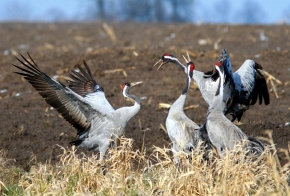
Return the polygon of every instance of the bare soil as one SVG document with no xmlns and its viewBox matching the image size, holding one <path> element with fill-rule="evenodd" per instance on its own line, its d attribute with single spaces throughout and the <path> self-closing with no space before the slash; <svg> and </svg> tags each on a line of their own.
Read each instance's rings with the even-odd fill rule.
<svg viewBox="0 0 290 196">
<path fill-rule="evenodd" d="M 222 48 L 227 49 L 232 62 L 234 71 L 248 58 L 252 59 L 262 65 L 264 69 L 283 82 L 275 87 L 279 97 L 277 99 L 269 82 L 271 104 L 267 106 L 257 104 L 251 107 L 242 118 L 240 128 L 247 134 L 251 136 L 266 136 L 264 130 L 273 130 L 273 139 L 278 149 L 287 148 L 290 140 L 290 128 L 285 123 L 290 121 L 290 52 L 290 26 L 239 26 L 217 25 L 169 24 L 108 23 L 116 34 L 116 41 L 112 41 L 104 29 L 101 22 L 92 23 L 62 23 L 58 24 L 20 23 L 0 23 L 0 63 L 1 67 L 0 78 L 0 150 L 4 149 L 7 153 L 8 158 L 15 160 L 14 164 L 28 170 L 33 163 L 29 162 L 32 156 L 39 162 L 51 161 L 56 162 L 61 151 L 57 145 L 67 147 L 69 142 L 76 138 L 76 130 L 48 105 L 32 86 L 21 77 L 13 73 L 17 69 L 10 64 L 19 64 L 15 58 L 27 52 L 32 56 L 41 69 L 51 77 L 58 76 L 61 81 L 66 84 L 65 79 L 76 66 L 86 60 L 99 84 L 104 87 L 107 98 L 114 108 L 133 104 L 122 97 L 120 85 L 125 82 L 145 81 L 142 85 L 136 87 L 130 92 L 140 97 L 145 95 L 148 101 L 144 101 L 140 112 L 129 122 L 124 135 L 134 139 L 134 148 L 141 150 L 143 143 L 148 155 L 152 150 L 152 146 L 169 147 L 170 141 L 166 133 L 159 126 L 164 125 L 168 110 L 158 108 L 159 103 L 173 103 L 180 95 L 185 83 L 185 74 L 173 65 L 167 64 L 158 71 L 153 66 L 165 52 L 169 52 L 180 58 L 188 51 L 196 65 L 196 70 L 207 71 L 212 69 Z M 187 115 L 197 123 L 203 123 L 208 106 L 201 96 L 197 87 L 193 83 L 185 106 L 199 104 L 197 108 L 186 111 Z M 122 69 L 126 72 L 127 76 L 122 72 L 106 73 L 105 70 Z M 217 45 L 218 49 L 214 49 L 215 43 L 221 39 Z M 280 158 L 283 159 L 283 154 L 279 153 Z"/>
</svg>

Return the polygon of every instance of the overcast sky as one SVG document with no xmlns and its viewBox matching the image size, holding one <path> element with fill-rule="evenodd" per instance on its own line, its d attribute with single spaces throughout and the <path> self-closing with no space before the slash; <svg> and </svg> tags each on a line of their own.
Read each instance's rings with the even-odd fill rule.
<svg viewBox="0 0 290 196">
<path fill-rule="evenodd" d="M 258 12 L 257 15 L 260 16 L 257 23 L 264 24 L 273 24 L 279 22 L 290 22 L 290 0 L 215 0 L 195 0 L 195 21 L 210 23 L 245 23 L 238 17 L 249 9 L 254 9 Z M 55 1 L 39 0 L 0 0 L 0 21 L 13 21 L 17 20 L 26 21 L 42 21 L 71 20 L 79 20 L 87 18 L 83 16 L 86 14 L 92 0 L 59 0 Z M 230 10 L 225 12 L 220 10 L 224 7 L 228 8 Z M 247 2 L 255 3 L 256 7 L 251 6 L 246 3 Z M 114 0 L 117 6 L 120 6 L 118 0 Z"/>
</svg>

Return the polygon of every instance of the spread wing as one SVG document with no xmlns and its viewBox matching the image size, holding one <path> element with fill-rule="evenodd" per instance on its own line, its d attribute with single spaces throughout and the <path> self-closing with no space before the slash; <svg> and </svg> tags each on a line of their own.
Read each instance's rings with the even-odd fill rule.
<svg viewBox="0 0 290 196">
<path fill-rule="evenodd" d="M 79 71 L 80 72 L 78 72 L 74 70 L 72 74 L 70 74 L 71 80 L 66 81 L 69 83 L 69 88 L 86 99 L 94 108 L 104 114 L 107 114 L 115 110 L 107 100 L 104 93 L 104 89 L 101 87 L 99 85 L 93 77 L 93 76 L 86 62 L 84 61 L 83 61 L 85 68 L 85 69 L 78 65 Z"/>
<path fill-rule="evenodd" d="M 261 65 L 260 65 L 257 63 L 255 63 L 255 81 L 256 81 L 253 92 L 252 98 L 251 105 L 253 105 L 256 103 L 258 95 L 259 97 L 259 104 L 263 104 L 262 103 L 264 99 L 264 104 L 267 105 L 270 103 L 270 99 L 269 94 L 265 77 L 263 72 L 262 69 Z"/>
<path fill-rule="evenodd" d="M 71 90 L 62 84 L 54 80 L 40 70 L 29 54 L 30 61 L 21 55 L 24 61 L 23 61 L 16 57 L 16 59 L 25 67 L 21 67 L 13 64 L 12 65 L 16 67 L 23 72 L 14 72 L 23 76 L 39 93 L 43 97 L 47 103 L 56 109 L 64 118 L 66 120 L 78 130 L 78 133 L 85 131 L 90 127 L 90 120 L 95 117 L 104 118 L 106 114 L 102 114 L 102 113 L 91 106 L 89 102 L 79 95 L 75 93 Z"/>
<path fill-rule="evenodd" d="M 249 104 L 254 105 L 259 97 L 259 104 L 262 104 L 263 100 L 264 100 L 265 105 L 268 105 L 270 102 L 269 94 L 267 86 L 265 77 L 262 71 L 262 66 L 257 63 L 256 63 L 252 60 L 246 60 L 240 68 L 233 74 L 234 80 L 236 85 L 240 102 L 249 105 Z"/>
<path fill-rule="evenodd" d="M 86 69 L 85 71 L 80 65 L 77 65 L 79 69 L 80 73 L 74 70 L 72 72 L 74 73 L 69 75 L 71 77 L 73 81 L 69 80 L 67 81 L 69 84 L 70 89 L 74 91 L 76 93 L 84 97 L 88 94 L 90 93 L 99 92 L 104 92 L 104 89 L 98 85 L 98 84 L 93 77 L 91 72 L 86 62 L 84 60 L 83 62 Z"/>
</svg>

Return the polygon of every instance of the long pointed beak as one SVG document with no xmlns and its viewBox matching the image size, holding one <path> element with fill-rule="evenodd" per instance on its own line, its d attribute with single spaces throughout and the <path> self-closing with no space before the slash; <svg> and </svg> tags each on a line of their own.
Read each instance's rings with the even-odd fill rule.
<svg viewBox="0 0 290 196">
<path fill-rule="evenodd" d="M 189 62 L 184 55 L 182 55 L 187 65 L 188 61 Z"/>
<path fill-rule="evenodd" d="M 135 86 L 139 84 L 143 83 L 143 81 L 138 81 L 140 82 L 134 82 L 130 83 L 132 88 L 134 86 Z"/>
<path fill-rule="evenodd" d="M 161 67 L 161 66 L 168 63 L 168 61 L 166 62 L 167 61 L 162 61 L 162 59 L 161 59 L 155 63 L 154 66 L 158 64 L 160 62 L 161 62 L 157 69 L 157 72 Z"/>
<path fill-rule="evenodd" d="M 155 66 L 161 61 L 163 60 L 159 59 L 154 65 Z"/>
</svg>

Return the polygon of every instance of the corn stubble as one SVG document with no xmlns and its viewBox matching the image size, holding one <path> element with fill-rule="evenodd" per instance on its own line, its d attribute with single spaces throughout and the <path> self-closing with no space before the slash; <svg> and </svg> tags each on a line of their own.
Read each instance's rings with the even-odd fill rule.
<svg viewBox="0 0 290 196">
<path fill-rule="evenodd" d="M 290 177 L 289 164 L 279 167 L 280 163 L 277 162 L 276 152 L 273 146 L 267 146 L 265 151 L 262 156 L 251 159 L 246 157 L 238 148 L 235 152 L 228 153 L 224 159 L 219 159 L 213 151 L 206 155 L 206 160 L 203 152 L 203 148 L 200 144 L 197 149 L 192 152 L 189 162 L 186 159 L 186 155 L 182 153 L 180 155 L 182 162 L 177 166 L 173 163 L 170 149 L 155 147 L 153 153 L 148 157 L 145 152 L 146 148 L 141 151 L 132 151 L 133 140 L 124 137 L 120 137 L 118 146 L 109 151 L 109 156 L 105 163 L 99 163 L 97 155 L 89 156 L 77 153 L 74 147 L 70 149 L 62 148 L 63 152 L 58 163 L 56 165 L 39 163 L 31 167 L 29 172 L 20 172 L 18 179 L 14 181 L 19 193 L 27 195 L 88 195 L 92 194 L 97 195 L 232 195 L 267 195 L 271 194 L 284 195 L 289 195 L 289 189 Z M 9 170 L 9 166 L 4 166 L 5 160 L 2 152 L 0 168 L 1 175 L 0 182 L 0 193 L 10 195 L 16 192 L 8 190 L 13 186 L 9 180 L 13 172 Z M 102 165 L 105 164 L 107 173 L 103 176 Z"/>
</svg>

